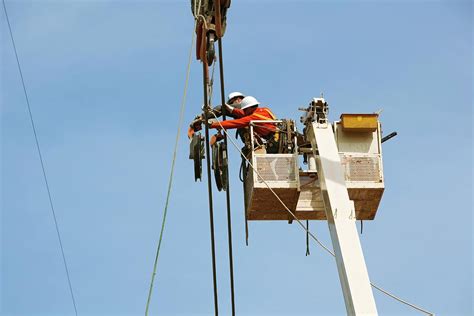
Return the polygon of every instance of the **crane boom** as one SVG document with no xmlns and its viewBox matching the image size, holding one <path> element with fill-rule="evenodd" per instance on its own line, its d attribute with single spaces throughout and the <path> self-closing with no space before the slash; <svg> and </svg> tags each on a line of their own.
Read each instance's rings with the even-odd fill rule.
<svg viewBox="0 0 474 316">
<path fill-rule="evenodd" d="M 326 214 L 337 265 L 339 277 L 343 293 L 346 309 L 348 315 L 377 315 L 377 310 L 361 245 L 355 223 L 356 219 L 354 202 L 350 200 L 339 153 L 332 125 L 327 122 L 325 113 L 315 120 L 307 123 L 306 138 L 310 141 L 318 172 L 318 176 Z"/>
</svg>

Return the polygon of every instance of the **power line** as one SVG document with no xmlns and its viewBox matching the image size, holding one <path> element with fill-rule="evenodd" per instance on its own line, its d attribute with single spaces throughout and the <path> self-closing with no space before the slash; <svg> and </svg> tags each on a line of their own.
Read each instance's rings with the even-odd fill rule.
<svg viewBox="0 0 474 316">
<path fill-rule="evenodd" d="M 210 159 L 211 155 L 209 142 L 209 127 L 206 123 L 205 128 L 205 136 L 206 158 L 207 156 L 206 163 L 208 190 L 209 215 L 210 225 L 211 252 L 212 264 L 213 285 L 214 303 L 215 315 L 218 316 L 218 295 L 217 280 L 216 263 L 215 244 L 214 223 L 213 200 L 211 178 L 211 172 Z M 208 119 L 208 112 L 212 112 L 210 110 L 208 96 L 208 90 L 209 76 L 208 71 L 207 58 L 204 58 L 203 63 L 203 75 L 204 97 L 204 119 L 207 123 Z"/>
<path fill-rule="evenodd" d="M 72 286 L 68 267 L 67 262 L 65 255 L 62 241 L 58 223 L 55 212 L 54 206 L 50 189 L 45 169 L 44 162 L 41 151 L 34 121 L 31 109 L 28 95 L 22 72 L 20 63 L 11 27 L 6 6 L 5 1 L 6 0 L 2 0 L 4 10 L 7 22 L 12 43 L 23 88 L 28 110 L 30 120 L 36 144 L 36 146 L 40 161 L 44 180 L 48 196 L 52 215 L 54 220 L 56 230 L 61 252 L 66 274 L 71 297 L 75 312 L 76 316 L 78 315 L 74 294 Z"/>
<path fill-rule="evenodd" d="M 234 279 L 233 259 L 232 236 L 231 209 L 230 204 L 230 186 L 229 181 L 226 181 L 226 199 L 227 221 L 228 235 L 229 269 L 230 278 L 231 300 L 231 307 L 232 315 L 235 316 L 235 302 Z M 225 105 L 225 94 L 224 77 L 223 52 L 222 38 L 220 38 L 218 42 L 219 58 L 220 81 L 221 95 L 221 99 L 223 114 L 222 116 L 224 121 L 226 120 L 226 116 L 227 108 Z M 227 134 L 224 134 L 224 139 L 225 149 L 227 153 L 228 150 Z M 229 179 L 229 165 L 227 161 L 227 167 L 225 171 L 227 179 Z M 228 162 L 228 155 L 226 154 L 226 158 Z"/>
</svg>

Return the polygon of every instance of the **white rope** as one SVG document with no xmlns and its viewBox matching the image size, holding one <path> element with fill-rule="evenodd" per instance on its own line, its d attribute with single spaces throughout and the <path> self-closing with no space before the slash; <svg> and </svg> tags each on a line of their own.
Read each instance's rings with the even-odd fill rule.
<svg viewBox="0 0 474 316">
<path fill-rule="evenodd" d="M 208 104 L 212 104 L 213 89 L 214 77 L 216 61 L 214 58 L 214 62 L 212 68 L 212 73 L 209 85 L 209 89 Z"/>
<path fill-rule="evenodd" d="M 434 316 L 435 314 L 426 310 L 423 309 L 398 297 L 391 293 L 387 291 L 373 283 L 370 283 L 372 287 L 373 287 L 381 292 L 394 299 L 417 310 L 428 315 Z"/>
<path fill-rule="evenodd" d="M 197 24 L 198 19 L 201 19 L 204 25 L 205 29 L 208 29 L 207 22 L 206 23 L 206 18 L 202 15 L 200 14 L 201 8 L 201 2 L 202 0 L 197 1 L 199 2 L 194 1 L 194 8 L 193 13 L 194 11 L 194 17 Z M 197 2 L 197 6 L 196 4 Z"/>
<path fill-rule="evenodd" d="M 312 233 L 308 230 L 305 226 L 296 216 L 286 205 L 280 198 L 278 195 L 269 185 L 263 178 L 258 171 L 249 160 L 243 153 L 235 142 L 232 137 L 228 137 L 228 138 L 236 149 L 252 168 L 252 169 L 277 199 L 291 215 L 309 236 L 315 241 L 327 252 L 332 256 L 335 257 L 335 253 L 327 247 Z M 400 298 L 394 295 L 378 286 L 373 283 L 369 283 L 376 289 L 390 297 L 398 301 L 419 311 L 428 315 L 435 315 L 435 314 L 423 309 Z M 216 115 L 211 112 L 226 135 L 229 136 L 227 132 L 223 127 L 220 121 L 218 120 Z"/>
<path fill-rule="evenodd" d="M 167 216 L 168 209 L 171 193 L 175 167 L 176 158 L 178 149 L 179 139 L 181 132 L 181 127 L 183 122 L 186 102 L 188 86 L 190 77 L 190 72 L 192 60 L 192 54 L 196 36 L 195 30 L 197 25 L 197 18 L 195 17 L 192 36 L 191 45 L 189 49 L 184 89 L 181 104 L 179 117 L 172 161 L 165 204 L 160 232 L 151 279 L 145 310 L 145 316 L 149 315 L 149 310 L 154 287 L 154 283 L 157 272 L 158 262 Z M 201 0 L 197 3 L 200 9 Z M 194 12 L 196 12 L 196 6 L 194 6 Z"/>
</svg>

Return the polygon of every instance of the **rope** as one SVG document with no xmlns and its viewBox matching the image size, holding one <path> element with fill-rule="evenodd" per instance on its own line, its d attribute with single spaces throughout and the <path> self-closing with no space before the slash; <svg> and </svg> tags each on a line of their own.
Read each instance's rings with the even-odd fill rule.
<svg viewBox="0 0 474 316">
<path fill-rule="evenodd" d="M 391 293 L 387 291 L 373 283 L 370 283 L 372 287 L 378 290 L 384 294 L 400 302 L 417 310 L 425 314 L 434 316 L 435 314 L 421 308 L 398 297 Z"/>
<path fill-rule="evenodd" d="M 306 233 L 306 256 L 309 256 L 310 254 L 309 237 L 308 233 Z M 306 220 L 306 230 L 309 230 L 309 220 Z"/>
<path fill-rule="evenodd" d="M 194 16 L 196 23 L 197 26 L 197 20 L 201 19 L 204 25 L 205 29 L 208 29 L 206 18 L 202 15 L 200 14 L 201 6 L 201 2 L 202 0 L 197 1 L 199 2 L 194 1 L 193 13 L 196 13 L 192 16 Z"/>
<path fill-rule="evenodd" d="M 51 212 L 53 217 L 62 257 L 67 279 L 72 302 L 74 307 L 75 315 L 78 315 L 76 303 L 73 290 L 70 276 L 68 267 L 58 223 L 55 212 L 54 205 L 45 169 L 43 156 L 42 155 L 39 142 L 35 125 L 32 113 L 28 95 L 22 72 L 17 50 L 12 31 L 11 27 L 5 2 L 6 1 L 2 0 L 4 10 L 13 47 L 18 68 L 26 101 L 30 120 L 35 140 L 37 150 L 41 166 L 43 177 L 48 195 Z"/>
<path fill-rule="evenodd" d="M 214 75 L 216 62 L 214 61 L 212 68 L 211 77 L 209 87 L 208 105 L 209 104 L 213 103 L 212 102 L 213 91 Z"/>
<path fill-rule="evenodd" d="M 230 138 L 229 138 L 236 149 L 252 168 L 257 175 L 277 199 L 297 222 L 310 237 L 315 241 L 328 253 L 335 258 L 335 254 L 327 247 L 312 233 L 308 230 L 305 226 L 286 205 L 280 198 L 277 193 L 273 190 L 260 174 L 254 167 L 247 157 L 241 151 L 236 143 Z M 434 314 L 413 304 L 406 301 L 394 295 L 371 282 L 371 286 L 399 302 L 411 307 L 419 311 L 428 315 L 434 315 Z M 227 135 L 227 130 L 224 129 L 221 123 L 213 113 L 223 132 Z"/>
<path fill-rule="evenodd" d="M 178 147 L 179 139 L 181 132 L 182 123 L 183 123 L 186 100 L 188 84 L 189 82 L 191 62 L 192 60 L 192 54 L 195 38 L 195 32 L 196 22 L 193 28 L 193 32 L 191 45 L 189 53 L 188 62 L 186 73 L 185 85 L 181 105 L 181 107 L 178 125 L 173 155 L 166 199 L 163 216 L 160 234 L 157 248 L 155 258 L 153 269 L 147 301 L 145 311 L 145 315 L 148 315 L 151 299 L 157 268 L 159 255 L 163 237 L 167 214 L 173 179 L 174 175 L 174 171 Z"/>
</svg>

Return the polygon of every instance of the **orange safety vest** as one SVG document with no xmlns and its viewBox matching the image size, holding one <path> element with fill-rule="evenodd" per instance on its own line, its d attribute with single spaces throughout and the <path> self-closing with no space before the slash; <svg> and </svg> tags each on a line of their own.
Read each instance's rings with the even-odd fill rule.
<svg viewBox="0 0 474 316">
<path fill-rule="evenodd" d="M 276 116 L 273 114 L 269 108 L 257 108 L 252 114 L 239 118 L 240 119 L 222 121 L 221 124 L 224 129 L 229 129 L 242 128 L 249 127 L 250 121 L 263 120 L 277 120 Z M 254 130 L 257 134 L 264 137 L 276 131 L 275 123 L 263 123 L 255 125 Z M 219 123 L 213 123 L 210 128 L 216 128 L 220 126 Z"/>
</svg>

